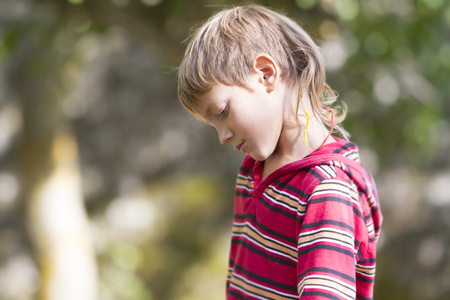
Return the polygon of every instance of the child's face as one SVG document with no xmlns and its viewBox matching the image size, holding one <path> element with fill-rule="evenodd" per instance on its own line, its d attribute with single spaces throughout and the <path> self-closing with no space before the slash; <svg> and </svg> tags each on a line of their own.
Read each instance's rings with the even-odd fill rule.
<svg viewBox="0 0 450 300">
<path fill-rule="evenodd" d="M 200 116 L 206 123 L 215 127 L 218 133 L 220 142 L 223 144 L 231 143 L 238 150 L 251 156 L 256 160 L 263 161 L 272 155 L 276 148 L 281 134 L 283 122 L 283 102 L 278 93 L 269 90 L 256 74 L 255 76 L 250 76 L 244 87 L 236 86 L 228 86 L 220 84 L 214 85 L 210 91 L 199 97 L 199 108 L 197 111 Z"/>
</svg>

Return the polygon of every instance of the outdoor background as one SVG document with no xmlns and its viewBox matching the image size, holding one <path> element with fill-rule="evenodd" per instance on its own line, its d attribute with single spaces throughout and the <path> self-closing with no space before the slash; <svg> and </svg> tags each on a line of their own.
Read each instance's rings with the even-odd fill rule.
<svg viewBox="0 0 450 300">
<path fill-rule="evenodd" d="M 179 0 L 0 0 L 0 300 L 97 300 L 207 300 L 224 299 L 235 176 L 243 155 L 218 142 L 214 129 L 203 125 L 187 113 L 178 102 L 176 91 L 176 67 L 181 60 L 190 28 L 221 8 L 242 3 L 237 1 Z M 256 2 L 283 12 L 301 24 L 320 45 L 327 64 L 328 81 L 350 108 L 344 126 L 361 149 L 363 163 L 376 179 L 384 218 L 384 224 L 379 245 L 375 300 L 450 299 L 450 1 L 444 0 L 262 0 Z"/>
</svg>

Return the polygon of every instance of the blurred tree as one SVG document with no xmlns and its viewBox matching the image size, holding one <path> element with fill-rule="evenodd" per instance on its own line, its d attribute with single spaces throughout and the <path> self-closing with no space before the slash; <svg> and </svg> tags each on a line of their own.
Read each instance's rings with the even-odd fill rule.
<svg viewBox="0 0 450 300">
<path fill-rule="evenodd" d="M 17 15 L 11 15 L 3 19 L 3 33 L 6 37 L 3 46 L 3 70 L 7 75 L 5 86 L 20 108 L 23 122 L 22 127 L 15 146 L 16 156 L 20 162 L 17 166 L 22 179 L 23 210 L 28 217 L 25 223 L 36 251 L 36 258 L 40 267 L 42 285 L 40 294 L 42 299 L 97 299 L 96 274 L 96 260 L 89 234 L 89 225 L 83 203 L 79 172 L 77 143 L 71 129 L 70 121 L 65 117 L 63 110 L 63 100 L 70 88 L 71 69 L 78 67 L 71 52 L 66 49 L 72 45 L 67 40 L 63 41 L 65 27 L 59 25 L 64 24 L 57 15 L 33 5 L 20 7 L 26 3 L 10 3 L 2 1 L 2 7 L 8 6 L 16 9 Z M 33 15 L 32 7 L 43 14 Z M 26 19 L 14 19 L 20 16 Z"/>
<path fill-rule="evenodd" d="M 36 230 L 50 234 L 34 208 L 52 198 L 43 193 L 43 186 L 65 186 L 57 182 L 63 173 L 72 178 L 62 193 L 71 194 L 50 207 L 73 207 L 73 213 L 65 214 L 59 208 L 56 217 L 77 218 L 84 241 L 79 244 L 89 264 L 95 262 L 87 244 L 86 220 L 82 199 L 88 214 L 98 261 L 100 299 L 218 299 L 226 275 L 225 267 L 232 206 L 234 175 L 242 157 L 218 144 L 214 131 L 196 123 L 178 104 L 173 69 L 181 59 L 191 27 L 209 17 L 212 12 L 239 2 L 222 0 L 16 0 L 0 0 L 0 11 L 0 137 L 0 187 L 8 187 L 0 197 L 0 279 L 9 277 L 1 272 L 11 268 L 13 253 L 16 248 L 29 250 L 24 213 L 29 206 L 29 222 L 37 222 Z M 361 147 L 362 161 L 377 178 L 385 219 L 378 262 L 376 299 L 447 299 L 450 294 L 449 238 L 450 194 L 447 190 L 450 174 L 449 98 L 450 54 L 450 2 L 441 0 L 311 0 L 279 1 L 259 0 L 258 3 L 280 9 L 299 22 L 321 46 L 328 66 L 328 80 L 349 106 L 349 114 L 344 125 Z M 3 287 L 0 280 L 0 296 L 6 299 L 32 299 L 34 285 L 27 282 L 28 293 L 15 293 Z M 63 226 L 64 234 L 60 241 L 74 241 L 75 230 Z M 34 283 L 39 280 L 26 260 L 24 271 Z M 40 248 L 41 235 L 32 234 Z M 50 243 L 54 249 L 68 243 Z M 11 230 L 20 237 L 18 242 L 12 237 Z M 94 268 L 87 266 L 86 271 L 96 274 Z"/>
</svg>

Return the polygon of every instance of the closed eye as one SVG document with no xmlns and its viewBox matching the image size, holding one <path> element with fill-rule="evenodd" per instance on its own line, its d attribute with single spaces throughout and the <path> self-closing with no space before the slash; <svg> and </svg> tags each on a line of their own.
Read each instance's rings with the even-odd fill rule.
<svg viewBox="0 0 450 300">
<path fill-rule="evenodd" d="M 228 105 L 226 105 L 221 111 L 219 115 L 220 120 L 221 119 L 227 116 L 228 114 Z"/>
</svg>

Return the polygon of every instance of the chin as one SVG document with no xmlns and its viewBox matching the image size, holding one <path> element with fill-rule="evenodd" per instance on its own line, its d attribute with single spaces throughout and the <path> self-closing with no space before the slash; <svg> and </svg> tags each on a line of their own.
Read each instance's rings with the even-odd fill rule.
<svg viewBox="0 0 450 300">
<path fill-rule="evenodd" d="M 273 153 L 263 153 L 265 152 L 261 153 L 261 152 L 256 153 L 252 152 L 253 153 L 249 153 L 249 154 L 254 160 L 259 161 L 264 161 Z"/>
</svg>

